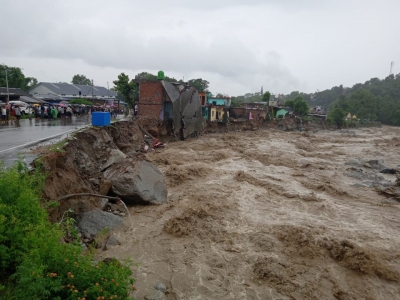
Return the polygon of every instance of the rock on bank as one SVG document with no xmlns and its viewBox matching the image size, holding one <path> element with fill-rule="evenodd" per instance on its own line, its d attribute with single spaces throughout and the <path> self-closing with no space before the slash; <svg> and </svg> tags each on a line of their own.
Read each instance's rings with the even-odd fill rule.
<svg viewBox="0 0 400 300">
<path fill-rule="evenodd" d="M 139 127 L 131 121 L 120 121 L 106 127 L 94 127 L 75 133 L 62 148 L 62 151 L 46 151 L 40 158 L 35 161 L 35 166 L 41 166 L 47 175 L 43 192 L 45 198 L 54 200 L 65 195 L 79 193 L 90 193 L 106 195 L 119 195 L 124 199 L 142 203 L 162 203 L 166 201 L 167 191 L 162 174 L 155 166 L 145 160 L 144 156 L 140 151 L 145 145 L 143 134 Z M 60 202 L 58 207 L 52 209 L 50 213 L 52 222 L 59 220 L 64 212 L 69 209 L 73 209 L 78 219 L 83 213 L 97 208 L 102 210 L 102 203 L 101 198 L 87 197 L 78 197 Z"/>
</svg>

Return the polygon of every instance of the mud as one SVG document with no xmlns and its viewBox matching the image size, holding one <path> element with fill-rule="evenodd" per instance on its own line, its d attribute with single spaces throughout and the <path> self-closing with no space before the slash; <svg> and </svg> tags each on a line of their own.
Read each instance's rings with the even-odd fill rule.
<svg viewBox="0 0 400 300">
<path fill-rule="evenodd" d="M 399 205 L 382 205 L 386 199 L 372 188 L 354 186 L 358 179 L 343 175 L 349 166 L 344 164 L 350 159 L 362 157 L 366 160 L 382 159 L 387 166 L 400 166 L 399 145 L 400 128 L 384 127 L 355 130 L 351 135 L 333 131 L 285 132 L 272 129 L 249 130 L 242 132 L 217 132 L 181 142 L 170 143 L 163 149 L 147 154 L 147 159 L 157 165 L 165 176 L 168 187 L 168 203 L 160 206 L 129 206 L 132 222 L 114 233 L 121 245 L 103 253 L 103 257 L 130 258 L 138 264 L 132 268 L 138 290 L 132 295 L 141 300 L 159 281 L 167 286 L 167 299 L 400 299 L 400 268 Z M 385 175 L 386 181 L 395 183 L 395 176 Z"/>
</svg>

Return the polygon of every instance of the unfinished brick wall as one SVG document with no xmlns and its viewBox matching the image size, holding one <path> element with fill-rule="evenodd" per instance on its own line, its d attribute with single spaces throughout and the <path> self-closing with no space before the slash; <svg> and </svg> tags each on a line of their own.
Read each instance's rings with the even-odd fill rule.
<svg viewBox="0 0 400 300">
<path fill-rule="evenodd" d="M 160 81 L 149 81 L 147 82 L 141 82 L 139 86 L 139 92 L 138 115 L 140 116 L 153 117 L 158 119 L 162 109 L 163 101 L 163 89 L 162 85 Z"/>
</svg>

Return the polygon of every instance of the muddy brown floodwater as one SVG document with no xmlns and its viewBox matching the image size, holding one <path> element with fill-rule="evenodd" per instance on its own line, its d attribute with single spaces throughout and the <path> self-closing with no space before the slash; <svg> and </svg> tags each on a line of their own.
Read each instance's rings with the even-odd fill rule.
<svg viewBox="0 0 400 300">
<path fill-rule="evenodd" d="M 167 286 L 167 299 L 400 299 L 400 210 L 396 201 L 389 202 L 370 188 L 353 186 L 358 180 L 344 175 L 346 168 L 345 162 L 352 158 L 383 159 L 386 166 L 395 167 L 400 165 L 400 128 L 384 127 L 355 130 L 356 135 L 343 135 L 338 132 L 321 131 L 316 133 L 285 132 L 273 130 L 264 130 L 206 135 L 196 139 L 168 144 L 166 148 L 146 156 L 165 174 L 169 192 L 167 204 L 159 206 L 137 206 L 129 208 L 132 220 L 127 219 L 125 227 L 117 231 L 116 235 L 123 245 L 107 250 L 107 255 L 122 259 L 130 257 L 138 264 L 133 269 L 137 290 L 133 296 L 139 299 L 154 292 L 153 286 L 160 282 Z M 394 181 L 396 177 L 387 177 Z"/>
</svg>

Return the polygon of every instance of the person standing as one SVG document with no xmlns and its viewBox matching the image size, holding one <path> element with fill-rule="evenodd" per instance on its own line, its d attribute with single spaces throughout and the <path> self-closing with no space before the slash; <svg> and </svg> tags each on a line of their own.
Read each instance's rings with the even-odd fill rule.
<svg viewBox="0 0 400 300">
<path fill-rule="evenodd" d="M 67 117 L 71 119 L 72 117 L 72 110 L 70 106 L 68 106 L 66 110 L 67 116 Z"/>
<path fill-rule="evenodd" d="M 21 116 L 21 110 L 19 106 L 15 106 L 14 109 L 15 114 L 16 118 L 16 122 L 17 120 L 18 124 Z"/>
<path fill-rule="evenodd" d="M 1 118 L 3 122 L 4 120 L 4 123 L 6 123 L 6 119 L 7 113 L 6 106 L 1 106 Z"/>
<path fill-rule="evenodd" d="M 53 106 L 51 110 L 51 114 L 53 119 L 57 119 L 58 112 L 55 106 Z"/>
<path fill-rule="evenodd" d="M 41 106 L 41 118 L 44 119 L 45 108 L 43 104 Z"/>
<path fill-rule="evenodd" d="M 7 100 L 6 109 L 6 117 L 7 123 L 10 118 L 11 110 L 11 106 L 9 102 Z"/>
</svg>

